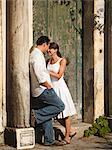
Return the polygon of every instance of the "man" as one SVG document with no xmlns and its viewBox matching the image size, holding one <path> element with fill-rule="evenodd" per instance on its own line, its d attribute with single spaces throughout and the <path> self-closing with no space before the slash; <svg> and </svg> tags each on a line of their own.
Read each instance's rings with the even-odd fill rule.
<svg viewBox="0 0 112 150">
<path fill-rule="evenodd" d="M 34 104 L 35 103 L 33 111 L 37 124 L 42 124 L 42 126 L 44 130 L 44 144 L 47 145 L 61 145 L 64 143 L 60 142 L 60 143 L 55 141 L 54 139 L 53 132 L 52 118 L 56 116 L 61 112 L 64 110 L 64 105 L 63 103 L 53 90 L 50 78 L 50 76 L 46 68 L 46 64 L 44 56 L 44 53 L 48 50 L 50 41 L 48 37 L 46 36 L 42 36 L 36 41 L 36 45 L 37 45 L 33 50 L 30 55 L 30 69 L 31 85 L 31 89 L 33 100 Z"/>
</svg>

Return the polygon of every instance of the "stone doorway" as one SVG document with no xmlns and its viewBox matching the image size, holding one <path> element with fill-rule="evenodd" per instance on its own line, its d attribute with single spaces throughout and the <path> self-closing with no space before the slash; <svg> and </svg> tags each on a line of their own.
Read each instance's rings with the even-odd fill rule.
<svg viewBox="0 0 112 150">
<path fill-rule="evenodd" d="M 75 105 L 78 113 L 78 118 L 81 119 L 82 117 L 82 1 L 80 0 L 76 1 L 72 0 L 71 1 L 67 0 L 66 1 L 52 0 L 33 0 L 33 28 L 34 44 L 36 40 L 40 35 L 48 35 L 51 39 L 53 41 L 57 42 L 60 46 L 60 50 L 62 55 L 69 59 L 69 64 L 67 67 L 66 73 L 65 75 L 65 79 L 70 90 Z"/>
</svg>

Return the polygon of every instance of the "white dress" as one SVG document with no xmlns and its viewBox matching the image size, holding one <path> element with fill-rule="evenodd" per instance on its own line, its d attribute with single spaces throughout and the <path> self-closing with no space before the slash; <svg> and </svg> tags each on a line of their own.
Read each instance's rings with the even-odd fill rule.
<svg viewBox="0 0 112 150">
<path fill-rule="evenodd" d="M 53 87 L 56 93 L 61 99 L 65 105 L 65 108 L 63 112 L 58 115 L 58 118 L 63 118 L 74 115 L 75 113 L 76 115 L 76 111 L 72 98 L 68 88 L 65 82 L 63 76 L 64 78 L 64 74 L 59 80 L 55 77 L 51 76 L 51 80 L 53 85 Z M 60 58 L 56 63 L 52 64 L 51 65 L 49 61 L 47 67 L 48 71 L 52 71 L 56 73 L 60 72 L 59 71 L 60 65 L 60 61 L 64 58 Z"/>
</svg>

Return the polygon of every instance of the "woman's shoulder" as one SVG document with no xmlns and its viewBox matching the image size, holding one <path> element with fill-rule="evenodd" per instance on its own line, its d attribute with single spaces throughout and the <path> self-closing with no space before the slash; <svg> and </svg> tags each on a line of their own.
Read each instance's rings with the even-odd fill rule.
<svg viewBox="0 0 112 150">
<path fill-rule="evenodd" d="M 64 57 L 62 57 L 61 56 L 60 61 L 66 62 L 66 58 Z"/>
<path fill-rule="evenodd" d="M 65 63 L 66 65 L 66 61 L 67 62 L 65 57 L 61 57 L 60 60 L 60 64 L 64 64 Z"/>
<path fill-rule="evenodd" d="M 60 62 L 66 63 L 67 66 L 69 63 L 69 59 L 66 57 L 62 57 Z"/>
</svg>

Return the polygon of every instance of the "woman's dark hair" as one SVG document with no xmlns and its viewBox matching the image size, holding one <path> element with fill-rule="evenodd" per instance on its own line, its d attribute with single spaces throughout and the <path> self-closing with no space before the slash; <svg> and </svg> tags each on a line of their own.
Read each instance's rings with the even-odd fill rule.
<svg viewBox="0 0 112 150">
<path fill-rule="evenodd" d="M 41 36 L 41 38 L 40 36 L 36 42 L 37 45 L 42 45 L 43 43 L 47 43 L 47 46 L 50 41 L 50 39 L 46 36 Z"/>
<path fill-rule="evenodd" d="M 60 52 L 59 49 L 59 45 L 57 43 L 53 42 L 51 42 L 49 48 L 50 49 L 57 49 L 57 55 L 60 57 L 62 57 Z"/>
</svg>

